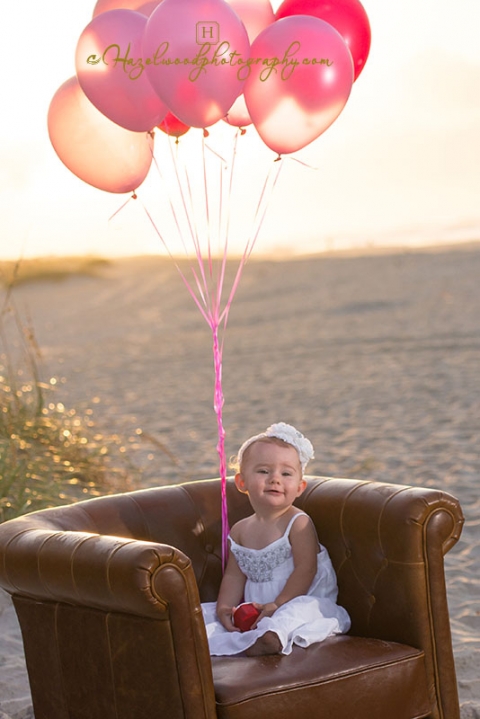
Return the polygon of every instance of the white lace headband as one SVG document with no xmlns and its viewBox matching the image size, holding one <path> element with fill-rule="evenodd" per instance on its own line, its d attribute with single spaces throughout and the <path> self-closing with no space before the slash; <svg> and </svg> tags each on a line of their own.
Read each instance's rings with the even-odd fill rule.
<svg viewBox="0 0 480 719">
<path fill-rule="evenodd" d="M 246 449 L 254 442 L 265 438 L 278 438 L 291 445 L 297 450 L 302 468 L 303 473 L 308 463 L 314 456 L 314 450 L 312 444 L 304 435 L 291 425 L 281 422 L 273 424 L 264 432 L 251 437 L 244 442 L 240 448 L 237 456 L 238 464 L 241 465 L 243 455 Z"/>
</svg>

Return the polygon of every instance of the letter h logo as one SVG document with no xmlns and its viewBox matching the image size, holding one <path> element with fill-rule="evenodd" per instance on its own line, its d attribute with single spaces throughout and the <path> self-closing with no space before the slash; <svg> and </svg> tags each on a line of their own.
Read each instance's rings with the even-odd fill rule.
<svg viewBox="0 0 480 719">
<path fill-rule="evenodd" d="M 207 43 L 212 44 L 218 44 L 219 40 L 219 23 L 215 21 L 205 21 L 201 22 L 197 22 L 196 27 L 196 40 L 197 44 L 203 44 Z"/>
</svg>

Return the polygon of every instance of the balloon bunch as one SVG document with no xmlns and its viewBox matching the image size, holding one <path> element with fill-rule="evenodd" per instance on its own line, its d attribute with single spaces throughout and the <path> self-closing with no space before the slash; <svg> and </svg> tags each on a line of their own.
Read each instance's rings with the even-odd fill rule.
<svg viewBox="0 0 480 719">
<path fill-rule="evenodd" d="M 225 567 L 227 552 L 226 460 L 224 443 L 222 373 L 223 332 L 244 265 L 253 247 L 282 164 L 273 162 L 260 195 L 253 226 L 226 299 L 221 300 L 226 276 L 233 176 L 238 140 L 252 124 L 265 145 L 279 156 L 300 150 L 322 134 L 337 118 L 347 102 L 353 84 L 365 65 L 370 48 L 370 25 L 360 0 L 284 0 L 275 14 L 268 0 L 98 0 L 91 21 L 80 35 L 75 54 L 76 76 L 66 81 L 53 96 L 48 113 L 48 128 L 52 145 L 63 163 L 79 178 L 97 188 L 114 193 L 133 193 L 144 181 L 153 163 L 170 199 L 169 212 L 188 256 L 188 242 L 195 258 L 190 281 L 145 205 L 146 213 L 168 253 L 172 256 L 187 288 L 212 332 L 215 376 L 214 406 L 218 425 L 218 450 L 222 483 L 222 559 Z M 236 129 L 229 162 L 206 145 L 207 128 L 222 122 Z M 192 150 L 183 160 L 178 150 L 179 139 L 192 128 L 200 129 L 200 151 L 197 158 Z M 167 152 L 160 158 L 154 147 L 156 128 L 166 134 Z M 219 243 L 219 264 L 215 267 L 211 244 L 214 234 Z M 201 193 L 201 211 L 194 191 Z M 212 200 L 217 199 L 218 211 L 213 211 Z M 218 181 L 213 185 L 209 167 Z M 164 171 L 170 161 L 170 175 Z M 200 180 L 191 173 L 199 170 Z"/>
<path fill-rule="evenodd" d="M 165 0 L 145 2 L 138 0 L 97 0 L 92 20 L 80 35 L 75 56 L 77 75 L 59 88 L 51 103 L 48 119 L 49 135 L 56 152 L 67 167 L 84 181 L 106 191 L 121 193 L 137 188 L 144 180 L 151 165 L 153 136 L 145 134 L 157 127 L 178 138 L 191 127 L 206 128 L 222 120 L 238 128 L 253 124 L 264 143 L 279 155 L 297 151 L 322 134 L 335 121 L 347 102 L 353 84 L 365 65 L 370 47 L 370 25 L 360 0 L 284 0 L 275 15 L 269 0 Z"/>
</svg>

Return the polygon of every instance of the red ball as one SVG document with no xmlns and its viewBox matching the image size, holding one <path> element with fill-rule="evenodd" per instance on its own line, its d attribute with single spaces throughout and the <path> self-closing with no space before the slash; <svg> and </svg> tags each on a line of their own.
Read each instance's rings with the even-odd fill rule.
<svg viewBox="0 0 480 719">
<path fill-rule="evenodd" d="M 248 631 L 261 613 L 252 603 L 242 603 L 233 611 L 233 624 L 243 632 Z"/>
</svg>

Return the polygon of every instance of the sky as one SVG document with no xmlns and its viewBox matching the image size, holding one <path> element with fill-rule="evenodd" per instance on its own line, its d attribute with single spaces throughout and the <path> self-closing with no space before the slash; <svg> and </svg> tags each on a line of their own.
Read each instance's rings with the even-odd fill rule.
<svg viewBox="0 0 480 719">
<path fill-rule="evenodd" d="M 337 121 L 314 142 L 285 160 L 269 200 L 256 242 L 256 252 L 306 253 L 357 246 L 410 245 L 480 239 L 480 45 L 478 38 L 480 3 L 476 0 L 402 0 L 396 4 L 379 0 L 363 0 L 373 32 L 369 59 Z M 94 2 L 49 0 L 29 3 L 9 3 L 0 33 L 4 62 L 1 83 L 3 100 L 0 124 L 0 258 L 90 254 L 103 256 L 163 253 L 165 237 L 171 238 L 170 251 L 177 252 L 168 202 L 156 172 L 152 172 L 138 191 L 140 202 L 92 188 L 73 175 L 57 157 L 48 139 L 47 111 L 55 91 L 75 72 L 74 57 L 77 40 L 92 16 Z M 264 178 L 271 172 L 275 155 L 263 145 L 251 127 L 239 143 L 231 213 L 228 217 L 229 250 L 240 253 L 255 233 L 254 219 Z M 230 127 L 211 132 L 210 149 L 222 156 L 231 149 Z M 179 150 L 193 165 L 193 131 L 182 138 Z M 154 218 L 155 230 L 145 210 Z"/>
</svg>

